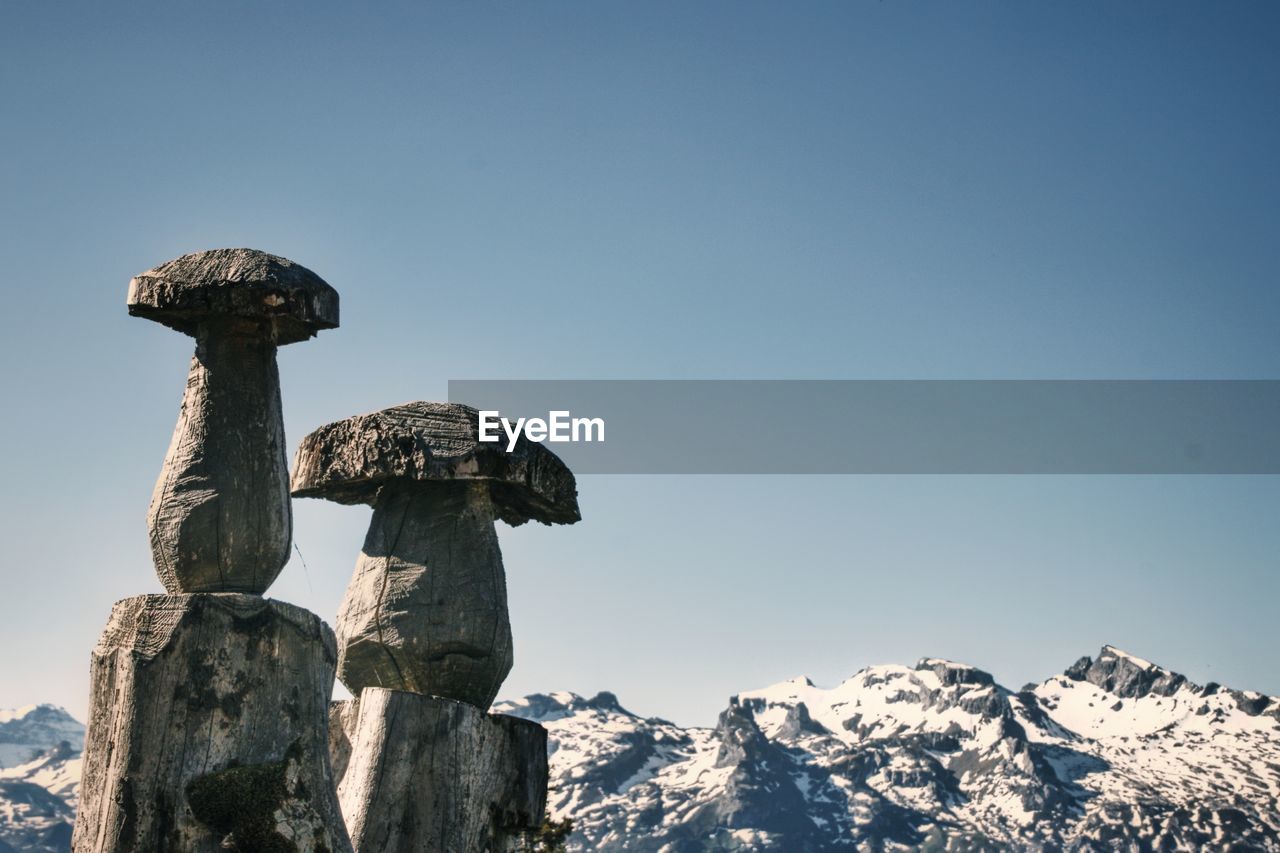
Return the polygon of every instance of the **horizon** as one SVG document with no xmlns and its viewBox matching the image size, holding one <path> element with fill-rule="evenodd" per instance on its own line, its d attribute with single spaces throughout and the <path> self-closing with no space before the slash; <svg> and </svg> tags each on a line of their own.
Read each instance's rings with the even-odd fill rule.
<svg viewBox="0 0 1280 853">
<path fill-rule="evenodd" d="M 1073 665 L 1085 658 L 1097 660 L 1096 655 L 1082 655 L 1059 671 L 1046 675 L 1039 680 L 1013 687 L 996 673 L 978 664 L 942 657 L 925 656 L 912 663 L 892 662 L 886 661 L 867 664 L 835 682 L 822 682 L 802 674 L 770 683 L 736 691 L 725 698 L 722 706 L 729 704 L 743 694 L 764 692 L 774 687 L 801 681 L 820 690 L 833 691 L 869 669 L 899 667 L 910 669 L 918 668 L 926 662 L 957 664 L 991 674 L 997 685 L 1015 693 L 1028 686 L 1042 684 L 1062 674 Z M 566 687 L 529 693 L 519 696 L 499 696 L 494 705 L 515 704 L 535 696 L 555 697 L 564 694 L 590 701 L 602 694 L 611 695 L 625 711 L 635 714 L 631 706 L 617 692 L 607 688 L 583 693 Z M 87 724 L 87 715 L 77 714 L 64 706 L 53 703 L 40 702 L 12 708 L 0 707 L 0 724 L 40 708 L 51 708 L 65 712 L 82 724 Z M 1119 647 L 1104 643 L 1099 649 L 1099 653 L 1108 649 L 1141 665 L 1184 676 L 1191 682 L 1203 686 L 1213 682 L 1192 677 L 1185 672 L 1139 656 Z M 646 711 L 637 715 L 646 718 L 670 719 L 658 711 Z M 712 728 L 714 723 L 680 724 L 686 728 Z M 1253 691 L 1230 684 L 1221 684 L 1225 688 L 1248 693 Z"/>
</svg>

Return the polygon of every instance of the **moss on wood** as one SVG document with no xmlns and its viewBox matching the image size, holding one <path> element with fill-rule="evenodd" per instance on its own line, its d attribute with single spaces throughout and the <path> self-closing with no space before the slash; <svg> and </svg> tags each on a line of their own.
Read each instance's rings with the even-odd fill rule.
<svg viewBox="0 0 1280 853">
<path fill-rule="evenodd" d="M 275 815 L 289 795 L 286 780 L 287 760 L 278 762 L 232 767 L 202 776 L 189 783 L 186 791 L 188 800 L 197 819 L 212 828 L 227 835 L 223 846 L 246 853 L 299 853 L 295 843 L 277 832 Z"/>
</svg>

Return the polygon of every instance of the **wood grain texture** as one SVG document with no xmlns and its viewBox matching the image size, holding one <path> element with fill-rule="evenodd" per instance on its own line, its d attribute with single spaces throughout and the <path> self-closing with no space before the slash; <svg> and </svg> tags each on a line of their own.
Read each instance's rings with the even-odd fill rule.
<svg viewBox="0 0 1280 853">
<path fill-rule="evenodd" d="M 130 315 L 148 318 L 197 338 L 179 418 L 153 497 L 148 518 L 154 563 L 163 585 L 171 593 L 216 592 L 264 593 L 287 561 L 291 532 L 288 477 L 276 355 L 277 346 L 303 340 L 338 324 L 338 294 L 312 271 L 287 259 L 250 249 L 219 249 L 185 255 L 138 275 L 130 283 L 127 305 Z"/>
<path fill-rule="evenodd" d="M 264 593 L 287 562 L 292 530 L 285 443 L 275 346 L 260 321 L 208 321 L 201 324 L 180 413 L 163 468 L 155 487 L 148 516 L 153 559 L 159 578 L 170 593 L 219 592 Z"/>
<path fill-rule="evenodd" d="M 295 457 L 291 492 L 298 497 L 319 497 L 346 504 L 373 503 L 379 490 L 390 482 L 481 481 L 488 484 L 498 518 L 514 526 L 533 520 L 549 524 L 571 524 L 580 520 L 575 479 L 563 462 L 543 445 L 521 438 L 508 453 L 505 442 L 479 442 L 477 410 L 456 403 L 414 402 L 328 424 L 303 437 Z"/>
<path fill-rule="evenodd" d="M 362 691 L 354 714 L 346 713 L 340 717 L 353 727 L 343 732 L 350 748 L 346 771 L 339 784 L 338 795 L 355 850 L 359 853 L 436 853 L 440 851 L 506 851 L 517 833 L 540 826 L 545 812 L 547 775 L 546 732 L 540 725 L 514 717 L 487 714 L 469 704 L 409 693 L 372 688 Z"/>
<path fill-rule="evenodd" d="M 350 851 L 336 798 L 328 753 L 327 711 L 337 657 L 332 632 L 316 615 L 291 605 L 242 594 L 144 595 L 118 602 L 92 656 L 90 709 L 80 807 L 72 840 L 76 853 L 196 851 Z"/>
<path fill-rule="evenodd" d="M 331 701 L 329 711 L 329 750 L 333 777 L 337 783 L 344 777 L 351 755 L 350 735 L 355 731 L 359 708 L 359 699 Z"/>
<path fill-rule="evenodd" d="M 487 709 L 514 663 L 505 577 L 489 491 L 482 482 L 460 482 L 391 485 L 384 488 L 375 505 L 373 519 L 337 619 L 338 676 L 355 696 L 365 687 L 382 687 L 460 700 Z"/>
<path fill-rule="evenodd" d="M 131 279 L 126 305 L 130 314 L 152 320 L 194 336 L 200 323 L 212 317 L 266 321 L 272 343 L 282 345 L 307 340 L 321 330 L 339 326 L 339 298 L 337 292 L 314 272 L 290 260 L 251 248 L 228 248 L 192 253 L 164 263 Z"/>
</svg>

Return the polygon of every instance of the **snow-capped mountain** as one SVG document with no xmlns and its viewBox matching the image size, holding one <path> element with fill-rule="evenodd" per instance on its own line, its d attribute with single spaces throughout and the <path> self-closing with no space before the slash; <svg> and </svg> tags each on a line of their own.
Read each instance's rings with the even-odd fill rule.
<svg viewBox="0 0 1280 853">
<path fill-rule="evenodd" d="M 833 689 L 823 689 L 802 678 L 733 696 L 714 729 L 683 729 L 663 720 L 635 716 L 607 692 L 588 700 L 570 693 L 531 696 L 494 709 L 541 721 L 551 733 L 552 816 L 573 818 L 572 849 L 639 851 L 905 849 L 1280 849 L 1280 700 L 1195 683 L 1107 645 L 1095 659 L 1083 658 L 1060 675 L 1014 693 L 971 665 L 925 658 L 914 667 L 890 665 L 867 668 Z"/>
<path fill-rule="evenodd" d="M 925 658 L 915 666 L 870 666 L 834 688 L 824 689 L 802 678 L 733 696 L 715 728 L 687 728 L 628 712 L 610 692 L 587 699 L 572 693 L 538 694 L 493 709 L 540 721 L 550 732 L 552 817 L 574 819 L 570 849 L 643 851 L 907 849 L 1280 850 L 1280 699 L 1192 682 L 1151 663 L 1106 645 L 1096 658 L 1082 658 L 1063 673 L 1014 693 L 974 666 Z M 33 760 L 0 770 L 0 851 L 67 851 L 78 788 L 83 728 L 60 709 L 43 706 L 0 714 L 0 731 L 15 721 L 26 746 L 48 750 Z"/>
<path fill-rule="evenodd" d="M 11 711 L 0 711 L 0 828 L 0 853 L 12 851 L 65 851 L 70 849 L 71 830 L 77 802 L 85 728 L 64 710 L 52 705 L 37 705 Z"/>
<path fill-rule="evenodd" d="M 0 710 L 0 769 L 28 762 L 37 755 L 65 740 L 77 751 L 83 748 L 85 727 L 63 709 L 53 705 L 44 704 L 27 706 L 16 710 Z"/>
</svg>

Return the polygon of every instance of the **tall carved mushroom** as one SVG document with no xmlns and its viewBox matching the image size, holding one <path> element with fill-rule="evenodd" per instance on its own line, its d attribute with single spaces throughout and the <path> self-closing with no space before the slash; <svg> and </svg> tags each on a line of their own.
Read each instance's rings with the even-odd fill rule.
<svg viewBox="0 0 1280 853">
<path fill-rule="evenodd" d="M 338 295 L 315 274 L 283 258 L 245 248 L 184 255 L 132 279 L 127 309 L 197 337 L 180 418 L 152 501 L 149 522 L 155 567 L 170 595 L 138 595 L 118 602 L 91 658 L 90 707 L 80 804 L 71 844 L 75 853 L 264 851 L 269 850 L 350 851 L 329 758 L 327 715 L 337 658 L 334 632 L 314 613 L 260 595 L 283 568 L 292 532 L 275 348 L 337 325 Z"/>
<path fill-rule="evenodd" d="M 315 273 L 284 258 L 249 249 L 220 249 L 184 255 L 136 276 L 130 283 L 127 304 L 129 314 L 159 322 L 197 339 L 180 414 L 148 514 L 153 558 L 158 575 L 168 592 L 264 592 L 287 562 L 291 533 L 287 464 L 276 357 L 277 346 L 307 340 L 319 330 L 338 326 L 338 294 Z"/>
<path fill-rule="evenodd" d="M 580 520 L 574 477 L 555 455 L 540 444 L 522 440 L 508 453 L 503 443 L 479 442 L 476 410 L 464 405 L 418 401 L 320 427 L 302 440 L 295 459 L 292 487 L 295 497 L 322 497 L 345 504 L 364 503 L 374 506 L 373 518 L 338 618 L 339 678 L 357 696 L 364 687 L 379 687 L 456 699 L 487 709 L 513 664 L 504 570 L 494 523 L 497 518 L 516 526 L 531 519 L 550 524 L 570 524 Z"/>
</svg>

